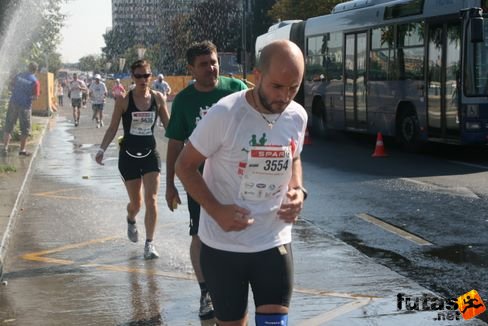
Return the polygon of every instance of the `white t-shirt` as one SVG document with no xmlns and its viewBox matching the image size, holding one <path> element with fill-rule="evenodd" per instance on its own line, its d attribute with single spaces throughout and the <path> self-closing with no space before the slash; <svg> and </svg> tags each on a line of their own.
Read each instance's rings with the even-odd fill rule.
<svg viewBox="0 0 488 326">
<path fill-rule="evenodd" d="M 203 177 L 210 190 L 221 204 L 236 204 L 250 210 L 255 223 L 241 231 L 225 232 L 203 208 L 201 210 L 198 234 L 202 242 L 213 248 L 235 252 L 258 252 L 291 242 L 291 234 L 292 224 L 283 222 L 276 214 L 286 193 L 291 174 L 292 164 L 292 157 L 297 157 L 302 150 L 307 120 L 307 115 L 303 107 L 296 102 L 292 102 L 281 115 L 265 115 L 270 122 L 278 118 L 271 129 L 259 112 L 252 108 L 245 98 L 246 90 L 225 97 L 215 104 L 198 124 L 189 139 L 194 147 L 207 158 L 204 169 Z"/>
<path fill-rule="evenodd" d="M 168 94 L 170 88 L 168 83 L 164 80 L 163 80 L 160 82 L 159 80 L 155 80 L 153 83 L 152 87 L 154 91 L 155 90 L 161 92 L 166 95 Z"/>
<path fill-rule="evenodd" d="M 79 79 L 75 80 L 72 80 L 70 83 L 70 95 L 72 99 L 81 99 L 82 97 L 82 91 L 87 89 L 85 82 Z"/>
<path fill-rule="evenodd" d="M 97 83 L 94 80 L 90 85 L 89 90 L 92 103 L 93 104 L 103 104 L 105 101 L 105 97 L 107 93 L 107 89 L 105 83 L 101 82 Z"/>
</svg>

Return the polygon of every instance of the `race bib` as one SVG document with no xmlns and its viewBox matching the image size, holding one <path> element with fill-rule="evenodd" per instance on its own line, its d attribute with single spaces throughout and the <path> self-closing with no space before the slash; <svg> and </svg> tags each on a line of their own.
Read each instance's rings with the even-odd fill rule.
<svg viewBox="0 0 488 326">
<path fill-rule="evenodd" d="M 153 110 L 149 112 L 132 112 L 132 119 L 130 131 L 130 134 L 138 136 L 149 136 L 153 134 L 151 128 L 155 121 L 156 114 Z"/>
<path fill-rule="evenodd" d="M 248 154 L 248 158 L 244 173 L 241 182 L 239 195 L 241 199 L 255 201 L 262 201 L 280 197 L 281 192 L 287 188 L 292 172 L 292 155 L 290 146 L 256 146 L 251 148 Z"/>
</svg>

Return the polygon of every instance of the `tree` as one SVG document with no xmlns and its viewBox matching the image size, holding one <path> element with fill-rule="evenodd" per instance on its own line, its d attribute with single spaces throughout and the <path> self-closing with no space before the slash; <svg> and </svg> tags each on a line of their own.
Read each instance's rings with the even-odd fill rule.
<svg viewBox="0 0 488 326">
<path fill-rule="evenodd" d="M 2 0 L 0 3 L 0 31 L 3 35 L 8 34 L 6 39 L 2 41 L 9 46 L 9 52 L 12 56 L 8 66 L 13 67 L 19 64 L 24 64 L 28 61 L 35 61 L 39 63 L 40 67 L 46 67 L 50 61 L 54 64 L 59 56 L 55 50 L 60 41 L 60 32 L 66 16 L 61 13 L 61 6 L 68 0 Z M 55 71 L 59 65 L 57 64 L 52 67 L 48 67 L 50 71 Z"/>
<path fill-rule="evenodd" d="M 211 40 L 217 47 L 219 52 L 235 52 L 241 43 L 241 1 L 229 0 L 204 0 L 196 5 L 191 13 L 186 13 L 175 16 L 168 22 L 163 22 L 164 26 L 160 27 L 168 36 L 162 42 L 161 47 L 162 67 L 164 71 L 170 71 L 174 73 L 182 74 L 186 73 L 186 51 L 192 43 L 205 40 Z"/>
<path fill-rule="evenodd" d="M 250 21 L 247 25 L 251 25 L 250 30 L 248 34 L 248 48 L 252 58 L 255 50 L 255 41 L 258 36 L 267 32 L 269 28 L 275 21 L 268 13 L 277 0 L 253 0 L 251 6 L 251 11 L 252 13 Z"/>
<path fill-rule="evenodd" d="M 106 58 L 113 60 L 115 60 L 123 56 L 127 49 L 131 47 L 135 44 L 134 36 L 135 34 L 133 30 L 129 27 L 122 25 L 124 26 L 119 26 L 109 31 L 103 35 L 105 42 L 106 46 L 101 49 Z"/>
<path fill-rule="evenodd" d="M 41 21 L 37 31 L 34 35 L 32 45 L 30 52 L 30 60 L 39 62 L 41 67 L 43 66 L 51 72 L 56 72 L 60 67 L 60 54 L 55 52 L 55 50 L 61 39 L 60 32 L 63 26 L 66 16 L 61 13 L 62 4 L 67 0 L 46 0 L 42 1 L 28 0 L 37 4 L 37 12 L 41 14 Z"/>
<path fill-rule="evenodd" d="M 337 0 L 278 0 L 272 7 L 268 14 L 275 21 L 298 19 L 304 20 L 308 18 L 322 15 L 329 14 L 335 5 L 345 1 Z"/>
<path fill-rule="evenodd" d="M 190 17 L 190 22 L 188 26 L 191 28 L 191 34 L 195 41 L 201 41 L 207 39 L 212 41 L 221 52 L 234 51 L 241 44 L 241 21 L 242 13 L 240 1 L 230 0 L 206 0 L 196 5 L 193 13 Z"/>
<path fill-rule="evenodd" d="M 100 55 L 89 55 L 83 57 L 79 59 L 79 69 L 82 71 L 98 73 L 104 71 L 106 61 L 104 57 Z"/>
</svg>

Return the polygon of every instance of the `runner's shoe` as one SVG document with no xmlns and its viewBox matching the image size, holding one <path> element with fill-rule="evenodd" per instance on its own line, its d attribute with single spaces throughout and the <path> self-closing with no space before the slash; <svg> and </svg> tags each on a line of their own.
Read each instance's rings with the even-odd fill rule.
<svg viewBox="0 0 488 326">
<path fill-rule="evenodd" d="M 24 150 L 25 151 L 19 151 L 18 155 L 21 156 L 31 156 L 31 153 Z"/>
<path fill-rule="evenodd" d="M 127 223 L 128 225 L 128 230 L 127 232 L 129 240 L 135 243 L 138 242 L 138 232 L 137 227 L 135 223 L 133 224 Z"/>
<path fill-rule="evenodd" d="M 148 260 L 150 259 L 154 259 L 159 258 L 159 255 L 155 248 L 154 244 L 151 242 L 146 242 L 144 250 L 144 258 Z"/>
<path fill-rule="evenodd" d="M 200 298 L 199 318 L 203 320 L 205 320 L 210 319 L 214 317 L 214 311 L 212 301 L 210 296 L 208 292 L 205 293 L 207 294 L 202 294 Z"/>
</svg>

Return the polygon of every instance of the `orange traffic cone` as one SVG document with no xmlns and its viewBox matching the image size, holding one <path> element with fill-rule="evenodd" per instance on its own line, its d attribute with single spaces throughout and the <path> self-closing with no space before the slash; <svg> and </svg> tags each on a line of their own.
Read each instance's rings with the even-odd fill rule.
<svg viewBox="0 0 488 326">
<path fill-rule="evenodd" d="M 308 128 L 307 126 L 305 133 L 304 141 L 304 145 L 307 145 L 312 144 L 311 138 L 308 130 Z"/>
<path fill-rule="evenodd" d="M 383 140 L 381 132 L 377 132 L 377 137 L 375 149 L 374 154 L 373 152 L 372 157 L 384 157 L 388 156 L 386 152 L 385 151 Z"/>
</svg>

